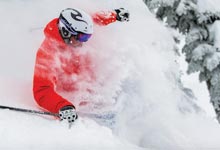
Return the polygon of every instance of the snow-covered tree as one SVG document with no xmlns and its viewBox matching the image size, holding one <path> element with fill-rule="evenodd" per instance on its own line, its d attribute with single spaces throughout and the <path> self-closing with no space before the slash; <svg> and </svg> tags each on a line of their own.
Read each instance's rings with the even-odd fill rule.
<svg viewBox="0 0 220 150">
<path fill-rule="evenodd" d="M 187 73 L 199 72 L 199 81 L 206 81 L 210 95 L 212 104 L 213 104 L 217 117 L 217 118 L 220 123 L 220 49 L 220 12 L 199 12 L 197 2 L 197 0 L 145 0 L 146 4 L 149 8 L 155 14 L 158 19 L 166 23 L 167 26 L 173 28 L 177 30 L 181 33 L 185 35 L 185 44 L 182 49 L 182 51 L 185 55 L 188 63 L 188 69 Z"/>
</svg>

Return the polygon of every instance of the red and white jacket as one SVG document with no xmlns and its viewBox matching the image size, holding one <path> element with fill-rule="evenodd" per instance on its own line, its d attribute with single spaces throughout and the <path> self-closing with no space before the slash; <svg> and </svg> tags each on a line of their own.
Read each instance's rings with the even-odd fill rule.
<svg viewBox="0 0 220 150">
<path fill-rule="evenodd" d="M 91 62 L 90 57 L 86 55 L 80 56 L 74 52 L 74 48 L 66 44 L 65 43 L 60 34 L 57 26 L 58 22 L 58 18 L 52 19 L 52 21 L 48 23 L 44 30 L 45 38 L 43 42 L 37 52 L 36 59 L 33 82 L 33 94 L 35 99 L 39 106 L 49 111 L 54 113 L 58 113 L 61 108 L 65 106 L 70 105 L 75 106 L 71 102 L 63 97 L 57 93 L 57 90 L 60 90 L 68 92 L 72 92 L 77 91 L 77 87 L 75 85 L 76 81 L 72 76 L 81 74 L 82 72 L 89 74 L 90 78 L 83 78 L 78 80 L 93 80 L 92 73 L 92 69 L 90 64 Z M 95 24 L 102 25 L 108 25 L 108 24 L 116 21 L 116 14 L 113 10 L 108 12 L 99 12 L 93 15 L 93 20 Z"/>
</svg>

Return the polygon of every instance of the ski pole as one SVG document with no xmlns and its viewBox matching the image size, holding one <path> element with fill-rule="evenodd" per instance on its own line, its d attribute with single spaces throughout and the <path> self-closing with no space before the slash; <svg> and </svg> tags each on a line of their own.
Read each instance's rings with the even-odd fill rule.
<svg viewBox="0 0 220 150">
<path fill-rule="evenodd" d="M 0 105 L 0 109 L 7 109 L 20 112 L 24 112 L 34 114 L 38 114 L 45 115 L 54 116 L 58 117 L 60 115 L 56 113 L 54 113 L 41 111 L 26 109 L 13 107 L 5 106 Z"/>
<path fill-rule="evenodd" d="M 59 114 L 58 113 L 54 113 L 42 111 L 33 110 L 29 109 L 19 108 L 15 107 L 7 106 L 0 105 L 0 109 L 6 109 L 19 112 L 23 112 L 32 114 L 36 114 L 47 115 L 52 116 L 59 117 Z M 77 114 L 83 117 L 86 117 L 100 119 L 111 119 L 115 117 L 115 114 L 109 113 L 111 114 L 107 113 L 104 113 L 100 114 L 92 113 L 82 112 L 77 111 Z"/>
</svg>

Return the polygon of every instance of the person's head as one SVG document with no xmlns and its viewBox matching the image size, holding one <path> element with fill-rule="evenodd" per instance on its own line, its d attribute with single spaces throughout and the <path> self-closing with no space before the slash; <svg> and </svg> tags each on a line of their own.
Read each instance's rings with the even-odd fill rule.
<svg viewBox="0 0 220 150">
<path fill-rule="evenodd" d="M 69 44 L 75 47 L 81 46 L 83 42 L 86 42 L 91 36 L 93 32 L 93 22 L 90 16 L 82 10 L 78 9 L 66 8 L 68 9 L 65 9 L 60 13 L 58 26 L 59 28 L 60 33 L 65 43 Z"/>
</svg>

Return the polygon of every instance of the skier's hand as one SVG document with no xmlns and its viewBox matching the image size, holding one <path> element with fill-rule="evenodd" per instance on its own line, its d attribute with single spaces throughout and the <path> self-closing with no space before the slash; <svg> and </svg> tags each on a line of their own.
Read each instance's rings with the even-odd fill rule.
<svg viewBox="0 0 220 150">
<path fill-rule="evenodd" d="M 117 14 L 116 19 L 119 21 L 124 22 L 125 21 L 129 21 L 129 17 L 130 15 L 127 9 L 126 11 L 124 8 L 118 8 L 120 9 L 115 9 L 115 11 Z"/>
<path fill-rule="evenodd" d="M 71 125 L 78 117 L 78 116 L 74 107 L 72 106 L 64 106 L 64 107 L 60 109 L 59 114 L 60 120 L 63 121 L 67 121 L 69 123 L 69 127 L 71 127 Z"/>
</svg>

